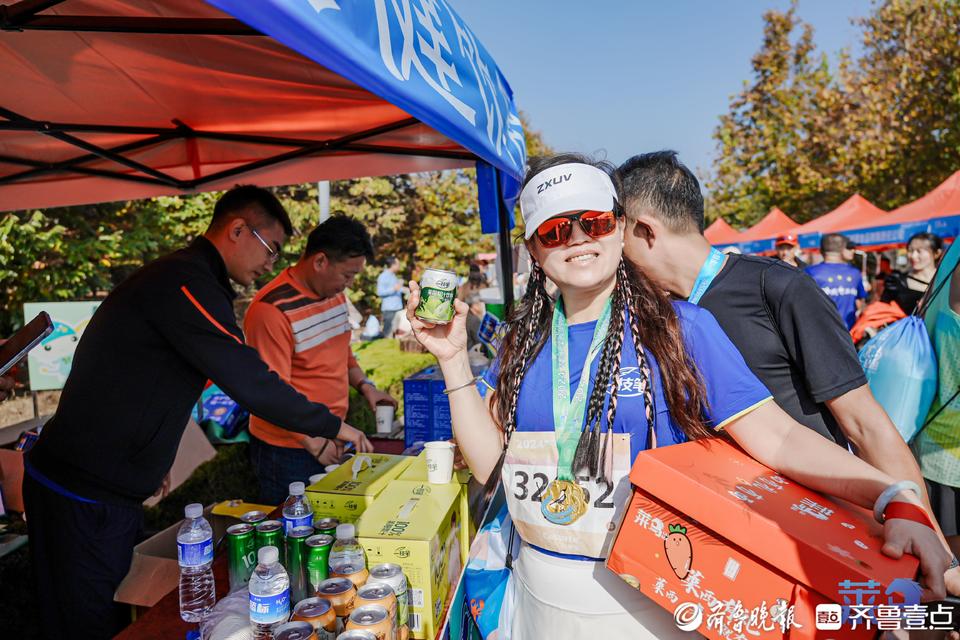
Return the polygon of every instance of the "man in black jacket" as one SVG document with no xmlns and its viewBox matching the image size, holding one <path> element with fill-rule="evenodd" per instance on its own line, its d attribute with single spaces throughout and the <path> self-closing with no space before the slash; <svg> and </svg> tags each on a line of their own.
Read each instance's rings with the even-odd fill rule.
<svg viewBox="0 0 960 640">
<path fill-rule="evenodd" d="M 61 637 L 65 628 L 84 637 L 111 637 L 123 624 L 122 610 L 113 605 L 114 591 L 127 572 L 142 522 L 142 502 L 160 487 L 173 462 L 191 409 L 209 378 L 249 411 L 289 430 L 353 443 L 361 453 L 372 449 L 365 435 L 284 383 L 245 342 L 234 315 L 231 280 L 245 286 L 271 270 L 293 226 L 279 201 L 271 193 L 254 186 L 240 186 L 226 193 L 217 203 L 208 231 L 189 246 L 146 265 L 117 287 L 96 311 L 79 344 L 56 412 L 25 462 L 24 495 L 31 549 L 46 637 Z"/>
</svg>

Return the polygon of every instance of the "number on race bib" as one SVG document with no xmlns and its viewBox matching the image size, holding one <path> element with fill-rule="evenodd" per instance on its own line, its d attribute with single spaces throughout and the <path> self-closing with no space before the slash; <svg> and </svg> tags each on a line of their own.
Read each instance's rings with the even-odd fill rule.
<svg viewBox="0 0 960 640">
<path fill-rule="evenodd" d="M 543 495 L 552 480 L 545 473 L 537 472 L 531 474 L 519 470 L 514 473 L 514 479 L 515 488 L 514 497 L 519 500 L 524 501 L 529 499 L 531 502 L 538 503 L 542 501 Z M 608 499 L 616 488 L 612 485 L 606 485 L 599 496 L 592 504 L 593 508 L 604 509 L 615 509 L 614 501 Z M 589 477 L 577 477 L 589 503 L 590 493 L 584 483 L 589 482 Z"/>
</svg>

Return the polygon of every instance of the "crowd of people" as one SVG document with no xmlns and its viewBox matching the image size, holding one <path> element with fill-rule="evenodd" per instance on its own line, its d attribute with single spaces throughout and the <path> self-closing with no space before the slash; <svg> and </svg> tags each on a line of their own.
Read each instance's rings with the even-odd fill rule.
<svg viewBox="0 0 960 640">
<path fill-rule="evenodd" d="M 911 314 L 933 277 L 943 242 L 928 233 L 910 239 L 908 273 L 888 275 L 880 288 L 849 262 L 853 248 L 843 235 L 824 235 L 819 265 L 801 261 L 794 236 L 777 239 L 777 258 L 723 254 L 704 239 L 704 205 L 698 180 L 671 151 L 637 155 L 617 167 L 572 153 L 531 159 L 519 201 L 531 265 L 523 294 L 504 325 L 496 359 L 482 380 L 474 379 L 468 354 L 484 310 L 480 292 L 489 285 L 480 269 L 473 267 L 459 291 L 452 323 L 432 326 L 414 315 L 420 294 L 417 282 L 403 283 L 400 260 L 388 257 L 376 283 L 385 335 L 392 335 L 401 318 L 439 362 L 449 394 L 454 435 L 465 463 L 480 482 L 499 476 L 523 545 L 514 566 L 517 583 L 513 638 L 581 637 L 600 629 L 612 637 L 679 638 L 674 618 L 603 567 L 604 555 L 630 495 L 629 471 L 639 451 L 704 438 L 729 437 L 757 460 L 813 489 L 884 513 L 884 553 L 918 555 L 928 597 L 960 594 L 960 571 L 946 536 L 958 535 L 951 466 L 947 484 L 926 485 L 917 460 L 869 389 L 850 333 L 869 296 Z M 346 448 L 371 451 L 369 439 L 344 421 L 351 387 L 372 406 L 397 401 L 368 380 L 352 354 L 346 288 L 376 256 L 368 231 L 358 221 L 335 215 L 310 232 L 303 255 L 258 291 L 240 326 L 234 314 L 234 282 L 245 287 L 272 271 L 293 226 L 279 201 L 267 190 L 240 185 L 219 198 L 206 232 L 187 247 L 145 266 L 110 293 L 93 317 L 80 343 L 57 410 L 25 460 L 24 495 L 33 566 L 41 602 L 57 602 L 41 620 L 48 638 L 75 627 L 92 637 L 109 637 L 125 623 L 112 595 L 127 572 L 142 525 L 142 502 L 163 485 L 192 407 L 208 379 L 250 411 L 251 461 L 266 504 L 280 504 L 289 486 L 340 460 Z M 526 498 L 524 480 L 537 471 L 549 478 L 540 503 Z M 606 487 L 613 498 L 606 504 L 587 502 Z M 10 391 L 8 378 L 0 378 L 0 399 Z"/>
</svg>

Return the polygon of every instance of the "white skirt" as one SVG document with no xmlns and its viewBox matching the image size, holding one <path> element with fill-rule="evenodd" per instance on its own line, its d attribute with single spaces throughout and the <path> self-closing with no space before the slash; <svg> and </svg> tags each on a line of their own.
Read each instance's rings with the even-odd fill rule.
<svg viewBox="0 0 960 640">
<path fill-rule="evenodd" d="M 672 615 L 621 579 L 601 562 L 570 560 L 549 555 L 524 544 L 514 565 L 516 596 L 511 640 L 559 640 L 569 638 L 593 638 L 635 640 L 690 640 L 701 637 L 698 633 L 679 631 Z"/>
</svg>

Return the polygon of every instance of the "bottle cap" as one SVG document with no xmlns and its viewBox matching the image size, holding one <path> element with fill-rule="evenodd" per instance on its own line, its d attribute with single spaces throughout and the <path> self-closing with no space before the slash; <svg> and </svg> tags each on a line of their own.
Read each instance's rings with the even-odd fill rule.
<svg viewBox="0 0 960 640">
<path fill-rule="evenodd" d="M 193 519 L 201 517 L 203 513 L 203 506 L 198 503 L 192 503 L 185 506 L 184 513 L 186 518 Z"/>
<path fill-rule="evenodd" d="M 289 491 L 290 495 L 295 496 L 300 496 L 304 495 L 305 487 L 304 483 L 298 481 L 290 483 L 289 487 Z"/>
<path fill-rule="evenodd" d="M 277 547 L 273 546 L 267 546 L 259 548 L 258 552 L 258 561 L 260 564 L 269 565 L 277 563 L 279 559 L 279 553 Z"/>
<path fill-rule="evenodd" d="M 328 474 L 324 473 L 319 473 L 310 476 L 309 481 L 310 485 L 314 485 L 324 478 Z"/>
<path fill-rule="evenodd" d="M 355 524 L 345 523 L 337 526 L 336 531 L 336 539 L 347 539 L 355 537 Z"/>
</svg>

